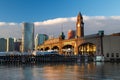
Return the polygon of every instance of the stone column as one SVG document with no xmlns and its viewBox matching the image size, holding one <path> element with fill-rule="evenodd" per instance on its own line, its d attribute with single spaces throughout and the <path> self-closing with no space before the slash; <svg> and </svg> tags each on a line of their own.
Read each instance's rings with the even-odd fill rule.
<svg viewBox="0 0 120 80">
<path fill-rule="evenodd" d="M 78 53 L 78 46 L 76 42 L 75 41 L 74 50 L 74 55 L 77 55 Z"/>
</svg>

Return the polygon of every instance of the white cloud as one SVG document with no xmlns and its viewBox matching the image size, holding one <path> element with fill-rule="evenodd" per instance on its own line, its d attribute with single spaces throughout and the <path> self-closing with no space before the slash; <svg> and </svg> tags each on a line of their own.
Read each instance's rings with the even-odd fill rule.
<svg viewBox="0 0 120 80">
<path fill-rule="evenodd" d="M 7 24 L 10 26 L 15 26 L 19 25 L 19 24 L 12 22 Z"/>
<path fill-rule="evenodd" d="M 0 26 L 6 26 L 6 22 L 0 22 Z"/>
<path fill-rule="evenodd" d="M 119 29 L 120 31 L 120 16 L 106 16 L 108 17 L 104 16 L 86 16 L 90 19 L 88 19 L 84 21 L 85 25 L 85 34 L 89 34 L 94 33 L 100 30 L 104 30 L 105 32 L 105 34 L 110 34 L 118 32 L 120 32 Z"/>
<path fill-rule="evenodd" d="M 34 22 L 35 26 L 48 25 L 52 25 L 64 23 L 70 21 L 75 21 L 75 17 L 70 17 L 72 18 L 60 18 L 52 19 L 41 22 Z"/>
<path fill-rule="evenodd" d="M 19 23 L 9 22 L 10 23 L 6 22 L 0 22 L 0 27 L 7 26 L 17 26 L 18 24 Z"/>
<path fill-rule="evenodd" d="M 105 16 L 94 16 L 90 18 L 92 19 L 103 20 L 107 19 L 106 18 Z"/>
<path fill-rule="evenodd" d="M 85 16 L 84 14 L 83 18 L 84 22 L 85 26 L 84 24 L 85 35 L 93 34 L 98 32 L 100 30 L 104 30 L 105 32 L 105 34 L 110 34 L 118 32 L 120 32 L 120 16 L 106 16 L 108 17 L 104 16 Z M 76 28 L 76 17 L 70 17 L 68 18 L 59 18 L 47 20 L 40 22 L 34 22 L 35 26 L 35 34 L 40 33 L 42 34 L 53 35 L 56 37 L 58 37 L 62 30 L 67 36 L 67 31 L 71 29 L 75 30 Z M 22 23 L 6 22 L 0 22 L 0 37 L 14 37 L 21 38 L 22 32 L 21 33 L 21 28 L 20 24 Z"/>
<path fill-rule="evenodd" d="M 18 38 L 21 37 L 21 28 L 20 24 L 12 22 L 0 22 L 0 38 L 3 37 L 5 38 L 10 37 L 14 37 Z"/>
<path fill-rule="evenodd" d="M 85 35 L 93 34 L 98 32 L 100 30 L 104 30 L 105 32 L 105 34 L 110 34 L 114 33 L 119 32 L 120 28 L 120 16 L 106 16 L 108 17 L 104 16 L 83 16 L 84 23 L 85 25 L 84 27 L 85 31 Z M 36 30 L 37 28 L 36 32 L 41 33 L 45 33 L 49 34 L 49 35 L 53 33 L 54 34 L 58 36 L 59 35 L 61 31 L 61 27 L 63 27 L 63 31 L 67 34 L 67 31 L 70 29 L 74 29 L 75 31 L 76 27 L 75 28 L 76 24 L 76 17 L 71 17 L 69 18 L 58 18 L 45 21 L 41 22 L 35 22 L 36 27 L 37 25 Z M 42 28 L 40 30 L 40 27 L 44 27 Z"/>
<path fill-rule="evenodd" d="M 119 20 L 120 20 L 120 16 L 111 16 L 110 18 L 112 19 Z"/>
</svg>

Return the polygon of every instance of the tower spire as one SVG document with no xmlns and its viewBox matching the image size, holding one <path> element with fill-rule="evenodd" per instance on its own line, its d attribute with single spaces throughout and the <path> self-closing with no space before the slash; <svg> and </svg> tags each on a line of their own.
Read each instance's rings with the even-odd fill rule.
<svg viewBox="0 0 120 80">
<path fill-rule="evenodd" d="M 78 17 L 79 15 L 82 19 L 82 15 L 80 11 L 78 14 Z"/>
<path fill-rule="evenodd" d="M 79 22 L 84 20 L 83 19 L 81 12 L 79 12 L 77 18 L 78 23 Z"/>
</svg>

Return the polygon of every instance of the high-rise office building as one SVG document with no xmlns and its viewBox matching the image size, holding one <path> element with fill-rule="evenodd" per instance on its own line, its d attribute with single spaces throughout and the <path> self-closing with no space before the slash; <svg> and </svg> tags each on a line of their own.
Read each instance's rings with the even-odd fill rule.
<svg viewBox="0 0 120 80">
<path fill-rule="evenodd" d="M 14 50 L 16 51 L 20 51 L 21 49 L 20 45 L 21 46 L 22 39 L 14 39 Z"/>
<path fill-rule="evenodd" d="M 5 52 L 7 49 L 7 40 L 4 38 L 0 38 L 0 52 Z"/>
<path fill-rule="evenodd" d="M 12 38 L 7 38 L 7 51 L 9 52 L 10 51 L 14 51 L 14 39 Z"/>
<path fill-rule="evenodd" d="M 35 49 L 37 49 L 37 46 L 43 44 L 45 40 L 48 40 L 48 35 L 44 34 L 37 34 L 35 38 Z"/>
<path fill-rule="evenodd" d="M 33 23 L 29 23 L 25 22 L 23 23 L 22 24 L 22 52 L 26 52 L 30 51 L 34 49 L 34 24 Z"/>
</svg>

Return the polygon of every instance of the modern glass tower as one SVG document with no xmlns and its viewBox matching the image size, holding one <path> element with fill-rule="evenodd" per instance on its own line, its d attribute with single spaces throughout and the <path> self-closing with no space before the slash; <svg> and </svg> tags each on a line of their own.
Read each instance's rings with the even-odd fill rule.
<svg viewBox="0 0 120 80">
<path fill-rule="evenodd" d="M 35 40 L 35 48 L 37 51 L 37 46 L 43 44 L 45 40 L 48 40 L 48 35 L 44 34 L 37 34 Z"/>
<path fill-rule="evenodd" d="M 6 47 L 7 43 L 7 40 L 4 38 L 0 38 L 0 52 L 5 52 L 7 49 L 7 45 Z"/>
<path fill-rule="evenodd" d="M 7 38 L 7 52 L 12 51 L 14 51 L 14 39 L 12 38 Z"/>
<path fill-rule="evenodd" d="M 34 49 L 34 24 L 33 23 L 29 23 L 25 22 L 23 23 L 22 24 L 22 52 L 26 52 L 31 51 Z"/>
</svg>

